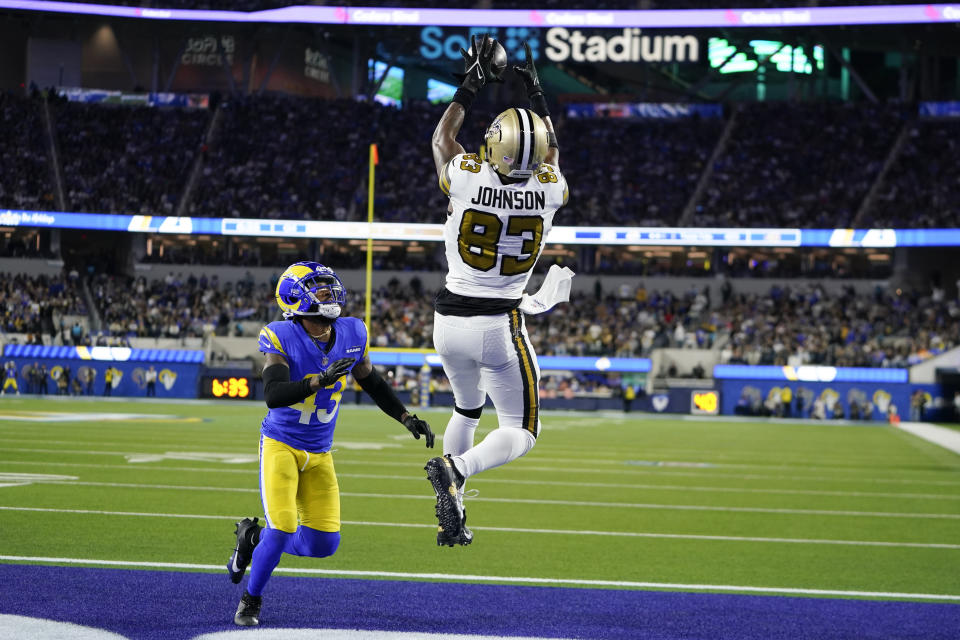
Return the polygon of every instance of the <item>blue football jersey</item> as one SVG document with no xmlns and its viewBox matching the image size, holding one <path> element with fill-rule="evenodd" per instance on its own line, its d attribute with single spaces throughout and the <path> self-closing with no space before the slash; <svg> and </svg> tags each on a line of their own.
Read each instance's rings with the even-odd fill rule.
<svg viewBox="0 0 960 640">
<path fill-rule="evenodd" d="M 367 330 L 361 319 L 350 317 L 339 317 L 333 324 L 332 344 L 318 343 L 308 335 L 300 323 L 290 320 L 272 322 L 262 329 L 259 336 L 259 351 L 280 354 L 285 358 L 290 368 L 290 379 L 294 381 L 316 376 L 326 371 L 332 363 L 342 358 L 354 358 L 354 367 L 364 357 L 367 347 Z M 342 395 L 346 387 L 346 374 L 334 383 L 305 398 L 302 402 L 290 406 L 270 409 L 262 423 L 261 434 L 293 447 L 310 452 L 325 452 L 330 450 Z"/>
</svg>

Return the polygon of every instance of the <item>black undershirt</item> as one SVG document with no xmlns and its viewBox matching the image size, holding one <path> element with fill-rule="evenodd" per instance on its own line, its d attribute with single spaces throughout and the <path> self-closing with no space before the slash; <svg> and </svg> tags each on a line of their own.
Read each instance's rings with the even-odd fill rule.
<svg viewBox="0 0 960 640">
<path fill-rule="evenodd" d="M 444 315 L 465 317 L 483 315 L 498 315 L 508 313 L 519 306 L 522 299 L 484 298 L 465 296 L 453 293 L 444 287 L 438 294 L 435 300 L 435 308 L 438 313 Z"/>
</svg>

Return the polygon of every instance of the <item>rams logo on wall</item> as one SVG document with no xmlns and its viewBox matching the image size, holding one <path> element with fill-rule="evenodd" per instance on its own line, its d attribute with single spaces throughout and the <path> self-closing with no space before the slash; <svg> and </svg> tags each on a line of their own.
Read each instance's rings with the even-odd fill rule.
<svg viewBox="0 0 960 640">
<path fill-rule="evenodd" d="M 669 404 L 670 399 L 668 395 L 654 395 L 651 399 L 652 406 L 656 412 L 662 412 L 666 410 Z"/>
<path fill-rule="evenodd" d="M 131 378 L 134 383 L 141 389 L 145 389 L 146 385 L 145 376 L 145 370 L 141 367 L 136 367 L 131 374 Z"/>
<path fill-rule="evenodd" d="M 826 388 L 821 393 L 819 397 L 824 403 L 827 410 L 832 412 L 840 397 L 838 392 L 831 388 Z"/>
<path fill-rule="evenodd" d="M 91 382 L 96 379 L 97 375 L 97 371 L 93 367 L 82 366 L 77 369 L 77 376 L 80 381 L 85 383 L 87 382 Z"/>
<path fill-rule="evenodd" d="M 878 389 L 873 394 L 872 399 L 873 403 L 881 414 L 887 414 L 891 403 L 892 397 L 890 393 L 882 389 Z"/>
<path fill-rule="evenodd" d="M 173 388 L 177 378 L 177 374 L 171 370 L 165 368 L 160 371 L 158 375 L 158 379 L 165 389 L 169 391 Z"/>
</svg>

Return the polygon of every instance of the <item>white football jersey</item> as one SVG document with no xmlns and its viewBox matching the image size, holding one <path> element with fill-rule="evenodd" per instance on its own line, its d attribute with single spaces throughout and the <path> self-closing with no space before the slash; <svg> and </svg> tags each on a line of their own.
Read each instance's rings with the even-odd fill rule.
<svg viewBox="0 0 960 640">
<path fill-rule="evenodd" d="M 557 167 L 542 162 L 535 174 L 523 182 L 503 184 L 497 172 L 476 154 L 462 154 L 454 157 L 442 170 L 439 180 L 441 189 L 450 199 L 451 210 L 444 226 L 444 237 L 448 271 L 446 278 L 446 290 L 459 295 L 480 298 L 519 299 L 522 295 L 551 228 L 555 212 L 567 202 L 569 192 L 564 178 Z"/>
</svg>

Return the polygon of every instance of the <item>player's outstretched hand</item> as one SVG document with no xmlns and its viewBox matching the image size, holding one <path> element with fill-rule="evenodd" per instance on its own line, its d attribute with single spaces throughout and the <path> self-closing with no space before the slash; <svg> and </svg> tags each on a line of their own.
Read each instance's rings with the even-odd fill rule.
<svg viewBox="0 0 960 640">
<path fill-rule="evenodd" d="M 315 391 L 333 384 L 353 367 L 354 358 L 342 358 L 337 360 L 323 373 L 311 380 L 311 388 Z"/>
<path fill-rule="evenodd" d="M 515 73 L 520 76 L 524 83 L 529 96 L 535 93 L 542 93 L 543 91 L 540 84 L 537 71 L 534 63 L 531 49 L 528 43 L 524 41 L 525 59 L 525 64 L 522 66 L 516 64 L 513 68 Z"/>
<path fill-rule="evenodd" d="M 461 47 L 460 52 L 466 63 L 465 75 L 461 86 L 476 93 L 486 84 L 493 80 L 494 76 L 491 70 L 494 54 L 494 40 L 485 33 L 482 37 L 472 36 L 472 46 L 470 52 L 466 51 Z"/>
<path fill-rule="evenodd" d="M 425 436 L 427 448 L 434 448 L 435 437 L 427 422 L 419 418 L 414 414 L 409 414 L 403 421 L 404 426 L 410 431 L 418 441 L 420 438 L 421 434 Z"/>
</svg>

